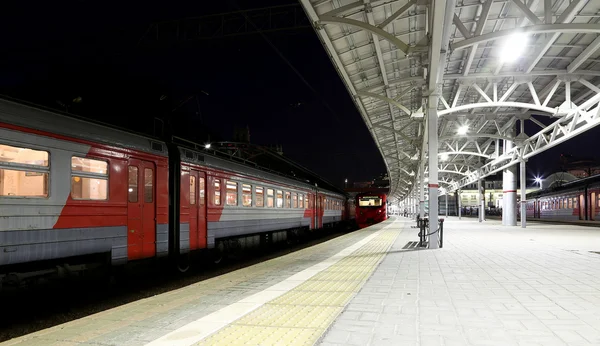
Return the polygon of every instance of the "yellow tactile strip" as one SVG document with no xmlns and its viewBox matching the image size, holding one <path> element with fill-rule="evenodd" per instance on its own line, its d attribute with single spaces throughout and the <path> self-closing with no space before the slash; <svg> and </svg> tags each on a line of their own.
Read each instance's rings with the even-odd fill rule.
<svg viewBox="0 0 600 346">
<path fill-rule="evenodd" d="M 395 240 L 399 233 L 396 228 L 385 230 L 371 241 L 327 269 L 319 273 L 292 290 L 264 305 L 196 344 L 202 345 L 313 345 L 323 334 L 349 301 L 360 289 L 369 277 Z"/>
</svg>

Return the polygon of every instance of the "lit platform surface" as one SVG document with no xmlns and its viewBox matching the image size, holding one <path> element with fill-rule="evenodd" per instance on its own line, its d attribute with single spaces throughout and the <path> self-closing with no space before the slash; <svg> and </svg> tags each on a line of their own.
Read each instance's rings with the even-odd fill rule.
<svg viewBox="0 0 600 346">
<path fill-rule="evenodd" d="M 417 240 L 416 229 L 410 228 L 415 222 L 400 217 L 306 249 L 164 294 L 132 303 L 6 342 L 1 345 L 124 345 L 170 346 L 207 345 L 566 345 L 600 345 L 600 253 L 600 230 L 588 227 L 542 224 L 530 224 L 530 228 L 504 227 L 496 220 L 479 223 L 475 220 L 450 218 L 446 221 L 444 248 L 439 250 L 403 250 L 407 242 Z"/>
</svg>

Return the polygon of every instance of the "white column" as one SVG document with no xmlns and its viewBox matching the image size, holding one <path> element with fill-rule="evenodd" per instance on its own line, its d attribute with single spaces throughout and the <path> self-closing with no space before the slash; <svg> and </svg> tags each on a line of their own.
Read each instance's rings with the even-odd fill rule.
<svg viewBox="0 0 600 346">
<path fill-rule="evenodd" d="M 458 200 L 458 214 L 459 220 L 461 220 L 462 212 L 462 205 L 460 193 L 460 190 L 457 190 Z"/>
<path fill-rule="evenodd" d="M 448 192 L 446 192 L 445 197 L 445 217 L 448 218 Z"/>
<path fill-rule="evenodd" d="M 478 221 L 481 222 L 483 221 L 483 217 L 484 211 L 482 210 L 483 202 L 482 185 L 482 181 L 483 180 L 479 179 L 477 184 L 478 194 L 478 203 L 479 207 L 478 214 Z"/>
<path fill-rule="evenodd" d="M 522 228 L 526 228 L 526 174 L 526 163 L 523 159 L 520 163 L 520 173 L 521 201 L 521 226 Z"/>
<path fill-rule="evenodd" d="M 516 211 L 516 165 L 513 165 L 503 171 L 503 206 L 502 217 L 503 225 L 510 226 L 517 226 Z M 513 145 L 513 141 L 505 140 L 505 153 L 512 149 Z M 514 128 L 509 136 L 514 136 Z"/>
<path fill-rule="evenodd" d="M 420 218 L 424 218 L 425 212 L 425 202 L 424 187 L 423 189 L 424 183 L 424 163 L 422 160 L 422 162 L 419 169 L 419 190 L 418 188 L 419 194 L 418 193 L 419 203 L 419 212 Z"/>
<path fill-rule="evenodd" d="M 437 249 L 439 246 L 438 242 L 440 234 L 434 233 L 437 229 L 438 225 L 438 114 L 437 109 L 438 99 L 438 95 L 430 95 L 429 97 L 427 117 L 428 141 L 428 159 L 429 177 L 428 181 L 429 193 L 429 233 L 433 233 L 429 239 L 429 248 L 433 249 Z"/>
</svg>

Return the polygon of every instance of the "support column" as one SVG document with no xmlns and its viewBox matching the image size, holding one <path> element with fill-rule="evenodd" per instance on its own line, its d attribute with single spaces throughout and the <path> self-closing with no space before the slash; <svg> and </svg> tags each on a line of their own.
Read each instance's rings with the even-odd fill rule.
<svg viewBox="0 0 600 346">
<path fill-rule="evenodd" d="M 502 217 L 503 225 L 508 226 L 517 226 L 516 211 L 516 165 L 513 165 L 503 171 L 503 206 Z M 513 148 L 513 141 L 507 140 L 505 142 L 504 154 Z M 508 133 L 509 138 L 514 136 L 514 129 Z"/>
<path fill-rule="evenodd" d="M 421 160 L 421 164 L 419 170 L 419 178 L 420 182 L 419 183 L 419 196 L 418 194 L 419 202 L 419 212 L 420 218 L 424 218 L 425 212 L 425 204 L 424 187 L 423 189 L 424 183 L 424 164 L 423 160 Z"/>
<path fill-rule="evenodd" d="M 479 178 L 477 186 L 478 192 L 478 203 L 479 207 L 478 214 L 478 221 L 481 222 L 484 220 L 484 212 L 483 208 L 482 208 L 484 204 L 483 195 L 482 190 L 483 192 L 482 185 L 482 180 L 480 179 Z"/>
<path fill-rule="evenodd" d="M 460 193 L 460 190 L 457 190 L 458 197 L 457 201 L 458 200 L 457 204 L 458 206 L 458 216 L 459 220 L 461 220 L 462 212 L 462 205 Z"/>
<path fill-rule="evenodd" d="M 433 233 L 437 230 L 438 224 L 438 110 L 437 112 L 438 99 L 438 95 L 430 95 L 428 101 L 427 123 L 428 135 L 428 159 L 429 177 L 428 181 L 429 197 L 429 232 L 431 235 L 429 239 L 429 248 L 435 249 L 439 248 L 439 233 Z"/>
<path fill-rule="evenodd" d="M 445 217 L 448 218 L 448 192 L 446 192 L 445 197 Z"/>
<path fill-rule="evenodd" d="M 526 162 L 525 160 L 521 160 L 520 165 L 520 187 L 521 199 L 520 197 L 521 203 L 521 226 L 522 228 L 526 228 L 526 209 L 527 205 L 526 200 Z"/>
</svg>

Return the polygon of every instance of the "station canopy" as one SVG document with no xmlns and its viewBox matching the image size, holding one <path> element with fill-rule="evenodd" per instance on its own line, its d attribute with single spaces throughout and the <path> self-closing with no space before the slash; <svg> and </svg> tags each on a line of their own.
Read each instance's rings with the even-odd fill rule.
<svg viewBox="0 0 600 346">
<path fill-rule="evenodd" d="M 483 1 L 439 0 L 358 1 L 354 0 L 300 0 L 302 5 L 317 34 L 375 141 L 385 161 L 390 179 L 390 196 L 402 200 L 414 189 L 420 168 L 428 176 L 427 130 L 428 102 L 436 94 L 439 183 L 442 191 L 452 191 L 502 170 L 567 140 L 597 125 L 600 96 L 600 36 L 600 0 L 487 0 Z"/>
</svg>

